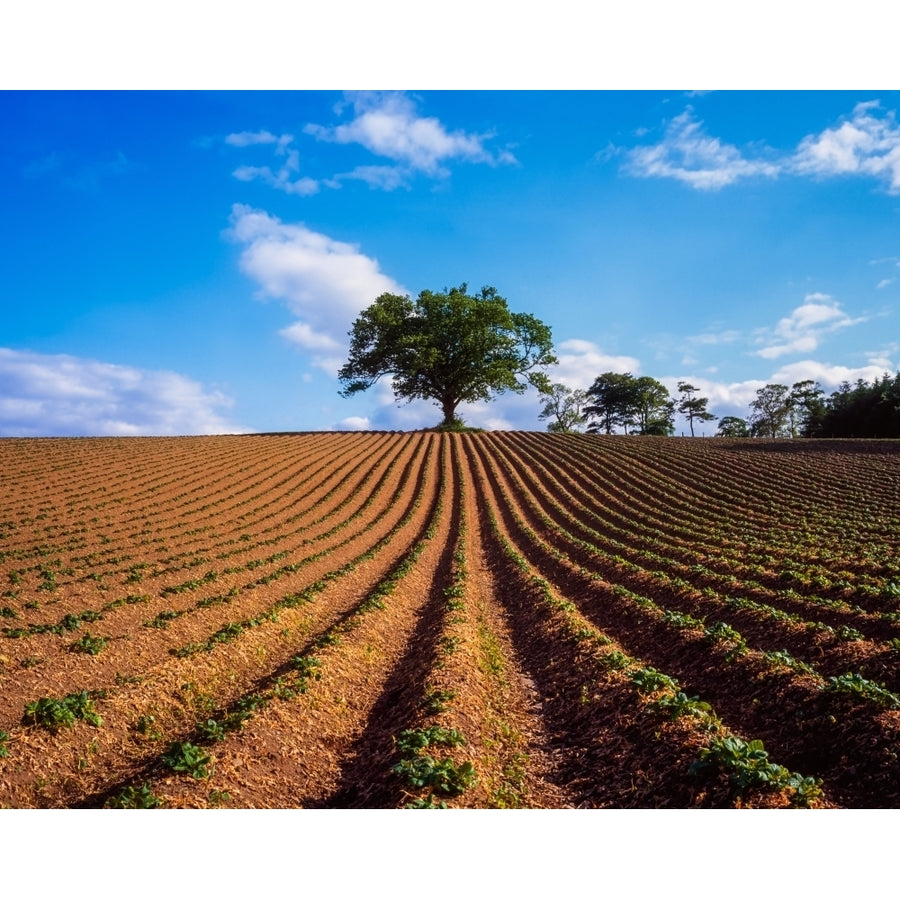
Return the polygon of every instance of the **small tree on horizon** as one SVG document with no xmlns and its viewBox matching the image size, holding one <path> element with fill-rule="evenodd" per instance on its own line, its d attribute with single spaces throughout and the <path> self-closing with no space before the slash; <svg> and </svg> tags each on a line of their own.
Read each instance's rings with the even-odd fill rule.
<svg viewBox="0 0 900 900">
<path fill-rule="evenodd" d="M 587 418 L 584 410 L 588 399 L 585 391 L 578 389 L 573 390 L 562 384 L 556 383 L 549 386 L 549 390 L 543 390 L 540 395 L 544 398 L 544 405 L 539 415 L 540 419 L 553 419 L 547 426 L 548 432 L 563 433 L 580 432 Z"/>
<path fill-rule="evenodd" d="M 731 416 L 725 416 L 720 419 L 717 434 L 720 437 L 750 437 L 750 431 L 747 421 L 739 417 Z"/>
<path fill-rule="evenodd" d="M 713 421 L 718 417 L 707 410 L 708 398 L 697 396 L 698 388 L 689 383 L 682 381 L 678 383 L 677 390 L 683 396 L 677 407 L 677 411 L 688 418 L 691 434 L 694 438 L 694 419 L 703 422 Z"/>
</svg>

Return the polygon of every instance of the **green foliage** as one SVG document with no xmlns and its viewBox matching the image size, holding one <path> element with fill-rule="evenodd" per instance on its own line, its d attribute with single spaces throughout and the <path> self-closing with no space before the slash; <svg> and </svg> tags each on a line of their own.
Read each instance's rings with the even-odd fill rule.
<svg viewBox="0 0 900 900">
<path fill-rule="evenodd" d="M 758 740 L 747 742 L 734 736 L 728 736 L 713 741 L 700 751 L 700 758 L 692 764 L 689 771 L 691 775 L 698 775 L 723 773 L 727 775 L 729 785 L 733 796 L 740 797 L 748 790 L 768 788 L 774 790 L 789 789 L 793 790 L 793 803 L 799 806 L 808 806 L 822 795 L 820 784 L 814 779 L 791 773 L 784 767 L 770 762 L 762 742 Z"/>
<path fill-rule="evenodd" d="M 668 390 L 662 383 L 648 376 L 635 377 L 629 373 L 606 372 L 597 377 L 587 392 L 589 403 L 584 409 L 584 414 L 592 419 L 587 431 L 612 434 L 617 427 L 624 427 L 625 433 L 634 432 L 644 435 L 670 435 L 674 429 L 674 403 L 671 399 Z"/>
<path fill-rule="evenodd" d="M 164 610 L 159 613 L 153 618 L 144 623 L 144 627 L 162 629 L 168 627 L 169 622 L 177 618 L 182 614 L 173 610 Z"/>
<path fill-rule="evenodd" d="M 464 744 L 465 740 L 462 734 L 456 729 L 449 729 L 437 725 L 426 728 L 404 730 L 395 740 L 397 748 L 404 755 L 412 754 L 433 745 L 441 745 L 452 746 Z"/>
<path fill-rule="evenodd" d="M 449 759 L 437 761 L 426 753 L 402 761 L 393 767 L 394 772 L 407 780 L 412 787 L 419 788 L 427 787 L 449 795 L 457 795 L 471 787 L 477 782 L 477 774 L 472 764 L 468 761 L 457 766 Z"/>
<path fill-rule="evenodd" d="M 431 714 L 438 714 L 444 712 L 447 708 L 448 704 L 455 698 L 455 692 L 447 689 L 441 689 L 430 687 L 426 691 L 423 703 L 424 709 Z"/>
<path fill-rule="evenodd" d="M 674 719 L 685 715 L 700 718 L 710 718 L 713 714 L 710 704 L 699 700 L 697 696 L 689 697 L 682 690 L 675 693 L 665 694 L 654 700 L 651 706 Z"/>
<path fill-rule="evenodd" d="M 49 698 L 41 698 L 26 705 L 22 722 L 26 725 L 38 725 L 54 732 L 63 727 L 71 726 L 77 718 L 97 728 L 103 721 L 94 708 L 92 700 L 86 690 L 76 694 L 70 694 L 61 699 Z"/>
<path fill-rule="evenodd" d="M 424 290 L 417 299 L 386 293 L 379 296 L 352 324 L 349 359 L 337 375 L 344 386 L 341 394 L 346 397 L 369 388 L 384 376 L 392 376 L 392 387 L 398 399 L 431 399 L 443 410 L 443 425 L 455 428 L 455 408 L 462 402 L 486 401 L 503 391 L 524 392 L 526 384 L 519 380 L 520 375 L 536 387 L 549 384 L 541 369 L 558 361 L 553 354 L 550 328 L 531 315 L 510 312 L 505 299 L 492 287 L 484 287 L 479 294 L 468 295 L 466 283 L 440 293 Z"/>
<path fill-rule="evenodd" d="M 150 785 L 146 783 L 140 788 L 128 786 L 107 801 L 106 808 L 115 809 L 155 809 L 163 806 L 163 800 L 151 792 Z"/>
<path fill-rule="evenodd" d="M 0 758 L 8 757 L 9 753 L 8 749 L 6 745 L 9 739 L 9 734 L 1 729 L 0 732 Z"/>
<path fill-rule="evenodd" d="M 701 422 L 714 421 L 717 417 L 707 410 L 708 398 L 696 396 L 698 388 L 686 382 L 678 382 L 677 389 L 682 397 L 677 406 L 677 411 L 688 418 L 692 438 L 694 434 L 694 419 Z"/>
<path fill-rule="evenodd" d="M 587 419 L 585 408 L 588 402 L 588 397 L 585 391 L 572 389 L 562 384 L 556 383 L 541 391 L 544 404 L 538 418 L 551 420 L 547 426 L 547 430 L 554 433 L 570 433 L 582 431 Z"/>
<path fill-rule="evenodd" d="M 97 655 L 103 651 L 106 647 L 108 642 L 107 638 L 92 635 L 88 630 L 79 640 L 74 642 L 69 645 L 69 651 Z"/>
<path fill-rule="evenodd" d="M 677 683 L 669 676 L 659 672 L 651 667 L 646 667 L 631 673 L 631 680 L 641 693 L 653 693 L 662 690 L 677 691 Z"/>
<path fill-rule="evenodd" d="M 763 655 L 767 662 L 773 666 L 784 666 L 796 672 L 803 674 L 814 674 L 815 670 L 807 664 L 801 661 L 796 660 L 787 650 L 779 650 L 775 651 L 766 651 Z"/>
<path fill-rule="evenodd" d="M 312 656 L 296 656 L 291 661 L 291 666 L 297 673 L 299 677 L 306 680 L 313 679 L 317 680 L 321 678 L 320 668 L 322 664 L 319 658 Z"/>
<path fill-rule="evenodd" d="M 789 414 L 791 407 L 790 395 L 787 386 L 779 384 L 768 384 L 756 391 L 756 399 L 749 404 L 751 409 L 750 422 L 752 434 L 774 438 L 789 434 L 788 428 Z"/>
<path fill-rule="evenodd" d="M 740 633 L 735 629 L 726 623 L 719 621 L 705 628 L 705 635 L 708 640 L 714 643 L 723 643 L 732 646 L 727 658 L 730 659 L 746 650 L 746 642 Z"/>
<path fill-rule="evenodd" d="M 828 679 L 824 687 L 825 691 L 831 693 L 844 693 L 865 698 L 890 709 L 900 709 L 900 697 L 886 689 L 884 685 L 867 679 L 856 673 L 848 673 L 840 676 L 833 676 Z"/>
<path fill-rule="evenodd" d="M 212 758 L 199 747 L 189 742 L 173 742 L 167 753 L 162 756 L 162 761 L 176 773 L 189 775 L 195 778 L 206 778 L 209 774 L 208 767 Z"/>
<path fill-rule="evenodd" d="M 196 730 L 199 737 L 212 742 L 216 742 L 224 740 L 227 734 L 227 730 L 223 724 L 213 719 L 210 719 L 198 725 Z"/>
</svg>

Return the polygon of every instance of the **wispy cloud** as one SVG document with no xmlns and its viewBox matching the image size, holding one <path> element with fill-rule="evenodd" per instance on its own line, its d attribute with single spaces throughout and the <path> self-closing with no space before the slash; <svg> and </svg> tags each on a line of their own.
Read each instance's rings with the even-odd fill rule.
<svg viewBox="0 0 900 900">
<path fill-rule="evenodd" d="M 639 177 L 654 177 L 673 178 L 701 190 L 717 190 L 742 178 L 763 176 L 775 177 L 780 169 L 772 161 L 746 158 L 737 147 L 722 142 L 706 133 L 702 122 L 695 119 L 692 108 L 688 108 L 669 123 L 662 141 L 654 145 L 638 147 L 628 151 L 623 169 L 626 173 Z"/>
<path fill-rule="evenodd" d="M 218 391 L 209 391 L 197 382 L 173 372 L 144 370 L 66 355 L 51 355 L 0 348 L 0 436 L 156 435 L 235 433 L 244 429 L 217 413 L 218 408 L 231 406 L 231 400 Z"/>
<path fill-rule="evenodd" d="M 284 223 L 278 218 L 244 205 L 234 205 L 231 218 L 230 238 L 244 246 L 240 259 L 241 270 L 260 285 L 260 296 L 281 300 L 300 320 L 282 330 L 283 336 L 313 354 L 314 363 L 333 376 L 343 362 L 342 358 L 348 345 L 347 334 L 355 317 L 384 292 L 407 294 L 405 289 L 381 271 L 377 261 L 360 252 L 357 246 L 332 239 L 301 224 Z"/>
<path fill-rule="evenodd" d="M 515 157 L 507 150 L 491 151 L 484 144 L 495 135 L 468 133 L 462 130 L 450 131 L 437 118 L 419 116 L 414 100 L 402 93 L 381 93 L 363 92 L 349 95 L 349 105 L 353 114 L 351 121 L 332 126 L 308 124 L 303 131 L 319 140 L 341 144 L 358 144 L 378 156 L 398 162 L 398 177 L 417 172 L 433 177 L 445 177 L 450 174 L 445 164 L 454 160 L 492 165 L 516 163 Z M 376 174 L 368 167 L 362 167 L 340 178 L 358 177 L 374 186 L 397 187 L 398 179 L 386 179 L 382 171 Z"/>
<path fill-rule="evenodd" d="M 294 138 L 292 134 L 284 134 L 277 136 L 266 130 L 254 132 L 244 131 L 227 135 L 225 139 L 226 144 L 237 147 L 244 147 L 258 145 L 276 144 L 279 150 L 283 152 L 285 148 L 293 142 Z"/>
<path fill-rule="evenodd" d="M 843 120 L 839 125 L 827 129 L 816 135 L 808 135 L 800 144 L 791 162 L 791 167 L 797 173 L 821 177 L 848 175 L 866 175 L 889 181 L 889 193 L 900 193 L 900 131 L 893 111 L 882 112 L 878 101 L 856 104 L 851 116 Z"/>
<path fill-rule="evenodd" d="M 761 144 L 754 144 L 752 150 L 744 151 L 707 133 L 703 122 L 695 118 L 693 108 L 689 106 L 668 123 L 663 139 L 659 143 L 627 149 L 609 147 L 599 153 L 598 158 L 607 159 L 619 152 L 624 152 L 623 172 L 636 177 L 674 178 L 698 190 L 717 190 L 745 178 L 763 176 L 771 178 L 787 174 L 820 178 L 855 175 L 873 177 L 886 182 L 890 193 L 900 193 L 900 131 L 894 111 L 882 111 L 878 100 L 857 104 L 850 115 L 834 126 L 804 137 L 794 150 L 778 152 Z"/>
<path fill-rule="evenodd" d="M 768 360 L 790 353 L 806 353 L 816 349 L 825 336 L 839 330 L 866 321 L 866 317 L 851 318 L 827 294 L 815 293 L 806 296 L 803 304 L 799 306 L 788 316 L 780 320 L 773 329 L 758 331 L 757 342 L 765 345 L 754 354 Z"/>
<path fill-rule="evenodd" d="M 231 133 L 225 138 L 225 142 L 233 147 L 244 148 L 262 145 L 274 145 L 275 156 L 285 159 L 279 167 L 241 165 L 231 173 L 236 179 L 246 182 L 259 180 L 278 190 L 294 195 L 307 196 L 317 193 L 320 188 L 319 181 L 308 176 L 298 177 L 300 170 L 300 155 L 298 150 L 291 147 L 294 141 L 294 136 L 290 134 L 275 135 L 268 131 L 248 132 Z"/>
</svg>

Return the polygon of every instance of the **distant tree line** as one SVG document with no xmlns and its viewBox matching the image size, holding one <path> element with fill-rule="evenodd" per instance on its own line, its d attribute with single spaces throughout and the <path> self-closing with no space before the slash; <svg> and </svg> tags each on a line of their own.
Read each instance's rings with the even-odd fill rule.
<svg viewBox="0 0 900 900">
<path fill-rule="evenodd" d="M 720 419 L 716 436 L 742 437 L 900 438 L 900 375 L 892 376 L 887 374 L 870 384 L 860 378 L 853 387 L 846 381 L 830 396 L 813 380 L 800 381 L 792 385 L 768 384 L 757 390 L 747 418 L 727 416 Z M 673 399 L 664 384 L 648 376 L 606 372 L 596 378 L 586 391 L 571 389 L 561 384 L 548 385 L 542 392 L 544 405 L 538 417 L 548 420 L 548 431 L 558 432 L 619 433 L 642 435 L 672 435 L 675 430 L 675 412 L 687 418 L 691 436 L 695 434 L 695 423 L 710 422 L 718 418 L 708 411 L 708 398 L 701 396 L 698 388 L 684 381 L 678 383 L 678 399 Z"/>
</svg>

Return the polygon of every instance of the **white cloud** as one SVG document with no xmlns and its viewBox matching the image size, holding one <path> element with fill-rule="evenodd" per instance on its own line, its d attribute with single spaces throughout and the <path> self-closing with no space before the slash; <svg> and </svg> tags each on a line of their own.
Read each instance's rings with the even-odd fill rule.
<svg viewBox="0 0 900 900">
<path fill-rule="evenodd" d="M 360 431 L 371 430 L 371 423 L 368 417 L 352 416 L 344 419 L 335 424 L 331 430 L 340 431 Z"/>
<path fill-rule="evenodd" d="M 788 317 L 782 318 L 771 332 L 762 331 L 756 342 L 768 344 L 754 354 L 766 359 L 773 359 L 786 354 L 800 352 L 805 353 L 816 349 L 824 336 L 841 329 L 866 321 L 866 317 L 851 318 L 826 294 L 814 293 L 806 296 L 804 303 L 793 311 Z"/>
<path fill-rule="evenodd" d="M 706 332 L 686 338 L 685 342 L 693 345 L 710 346 L 732 343 L 741 338 L 741 332 L 734 330 L 727 330 L 718 332 Z"/>
<path fill-rule="evenodd" d="M 900 193 L 900 131 L 894 111 L 882 112 L 878 100 L 856 104 L 851 115 L 835 126 L 805 137 L 792 152 L 784 154 L 760 146 L 752 159 L 736 147 L 707 134 L 701 121 L 695 120 L 691 106 L 669 122 L 662 141 L 653 145 L 636 147 L 626 151 L 625 173 L 636 176 L 674 178 L 700 190 L 716 190 L 744 178 L 756 176 L 774 177 L 784 173 L 822 178 L 849 175 L 869 176 L 887 181 L 890 194 Z M 597 158 L 610 158 L 618 148 L 606 148 Z"/>
<path fill-rule="evenodd" d="M 844 380 L 854 384 L 859 378 L 870 383 L 887 372 L 895 370 L 888 360 L 884 360 L 888 365 L 880 365 L 872 361 L 862 367 L 852 367 L 828 364 L 813 360 L 804 360 L 784 366 L 772 374 L 772 382 L 785 384 L 789 386 L 799 381 L 810 379 L 818 382 L 828 392 L 834 391 Z"/>
<path fill-rule="evenodd" d="M 885 278 L 880 280 L 876 287 L 878 289 L 882 289 L 888 286 L 896 281 L 896 278 Z"/>
<path fill-rule="evenodd" d="M 559 343 L 556 348 L 559 361 L 558 366 L 551 368 L 548 374 L 552 381 L 561 383 L 572 389 L 587 389 L 600 374 L 609 371 L 637 374 L 640 369 L 640 363 L 636 358 L 628 356 L 616 356 L 603 353 L 597 345 L 589 341 L 578 339 L 571 339 Z"/>
<path fill-rule="evenodd" d="M 792 169 L 798 173 L 817 176 L 866 175 L 887 179 L 890 193 L 900 193 L 900 128 L 896 123 L 894 111 L 881 113 L 878 101 L 856 104 L 851 116 L 835 127 L 826 129 L 818 135 L 809 135 L 799 145 L 792 161 Z"/>
<path fill-rule="evenodd" d="M 372 188 L 391 191 L 403 186 L 408 186 L 409 182 L 408 172 L 400 168 L 391 166 L 358 166 L 352 171 L 336 175 L 326 183 L 331 187 L 339 187 L 341 182 L 347 180 L 357 180 L 365 182 Z"/>
<path fill-rule="evenodd" d="M 314 354 L 314 363 L 334 376 L 343 361 L 340 357 L 348 345 L 347 334 L 356 316 L 382 293 L 408 294 L 407 290 L 381 271 L 378 262 L 360 252 L 357 246 L 335 240 L 299 224 L 287 224 L 263 211 L 238 204 L 233 207 L 229 236 L 244 246 L 240 259 L 241 270 L 259 284 L 261 296 L 281 300 L 302 320 L 281 331 L 286 337 Z"/>
<path fill-rule="evenodd" d="M 296 178 L 300 170 L 299 150 L 289 148 L 295 139 L 290 133 L 277 136 L 267 131 L 228 134 L 225 140 L 228 144 L 241 148 L 257 145 L 275 145 L 275 156 L 285 157 L 284 163 L 275 170 L 270 166 L 258 166 L 242 165 L 235 169 L 232 174 L 238 180 L 247 182 L 259 179 L 271 187 L 289 194 L 307 196 L 317 193 L 320 188 L 319 182 L 315 179 L 305 176 Z"/>
<path fill-rule="evenodd" d="M 688 108 L 669 123 L 664 138 L 659 144 L 628 150 L 624 171 L 639 177 L 671 177 L 700 190 L 717 190 L 742 178 L 757 176 L 775 177 L 780 167 L 771 161 L 746 159 L 737 148 L 708 135 L 703 131 L 703 123 L 694 119 L 692 107 Z"/>
<path fill-rule="evenodd" d="M 264 144 L 277 144 L 279 149 L 275 152 L 283 152 L 288 145 L 293 142 L 293 135 L 285 134 L 277 136 L 265 130 L 257 132 L 243 132 L 230 134 L 225 138 L 225 142 L 231 146 L 242 147 Z"/>
<path fill-rule="evenodd" d="M 235 433 L 245 430 L 218 414 L 215 408 L 231 406 L 231 400 L 217 391 L 209 392 L 199 383 L 173 372 L 143 370 L 65 355 L 50 355 L 0 348 L 0 436 L 151 435 Z"/>
<path fill-rule="evenodd" d="M 350 122 L 331 127 L 314 124 L 307 125 L 303 131 L 320 140 L 343 144 L 359 144 L 376 155 L 397 161 L 403 167 L 432 176 L 445 176 L 449 173 L 443 164 L 451 159 L 492 165 L 516 163 L 515 157 L 507 150 L 494 154 L 483 146 L 492 134 L 470 134 L 463 131 L 449 132 L 437 118 L 419 116 L 413 101 L 406 94 L 361 92 L 350 96 L 354 117 Z"/>
</svg>

